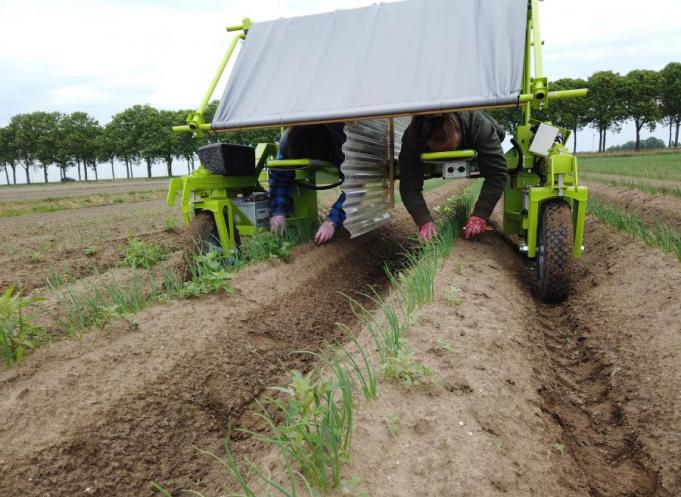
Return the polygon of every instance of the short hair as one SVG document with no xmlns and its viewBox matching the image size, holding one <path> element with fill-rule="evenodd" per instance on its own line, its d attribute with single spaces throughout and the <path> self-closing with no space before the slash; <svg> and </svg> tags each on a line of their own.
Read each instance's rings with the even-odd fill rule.
<svg viewBox="0 0 681 497">
<path fill-rule="evenodd" d="M 292 159 L 300 159 L 329 160 L 330 154 L 328 131 L 324 125 L 314 125 L 294 126 L 289 128 L 286 143 L 287 148 L 286 155 Z"/>
<path fill-rule="evenodd" d="M 425 115 L 414 117 L 411 124 L 417 144 L 421 147 L 425 147 L 429 143 L 443 143 L 454 133 L 461 134 L 461 127 L 459 117 L 454 113 L 446 113 L 448 114 Z"/>
</svg>

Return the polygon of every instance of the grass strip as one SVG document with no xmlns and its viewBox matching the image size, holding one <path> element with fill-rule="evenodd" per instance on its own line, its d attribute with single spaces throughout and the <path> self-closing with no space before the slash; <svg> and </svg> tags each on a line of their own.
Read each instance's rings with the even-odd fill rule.
<svg viewBox="0 0 681 497">
<path fill-rule="evenodd" d="M 641 240 L 649 246 L 661 249 L 664 253 L 675 256 L 681 261 L 681 233 L 668 224 L 659 222 L 652 226 L 647 225 L 645 221 L 639 217 L 633 214 L 625 212 L 617 208 L 594 199 L 590 199 L 588 203 L 588 212 L 602 222 L 617 229 L 626 233 L 635 239 Z"/>
<path fill-rule="evenodd" d="M 676 181 L 681 181 L 681 153 L 667 153 L 669 154 L 641 155 L 615 157 L 579 158 L 580 171 L 587 173 L 597 173 L 653 179 Z"/>
<path fill-rule="evenodd" d="M 625 179 L 611 179 L 582 173 L 582 178 L 590 182 L 608 185 L 608 186 L 625 188 L 638 190 L 647 193 L 656 195 L 671 196 L 681 198 L 681 186 L 667 185 L 655 185 L 633 181 L 628 181 Z"/>
<path fill-rule="evenodd" d="M 166 190 L 151 190 L 116 194 L 97 194 L 84 196 L 68 197 L 49 197 L 33 201 L 4 202 L 0 202 L 0 217 L 13 217 L 39 213 L 45 213 L 89 207 L 163 199 L 166 197 Z"/>
</svg>

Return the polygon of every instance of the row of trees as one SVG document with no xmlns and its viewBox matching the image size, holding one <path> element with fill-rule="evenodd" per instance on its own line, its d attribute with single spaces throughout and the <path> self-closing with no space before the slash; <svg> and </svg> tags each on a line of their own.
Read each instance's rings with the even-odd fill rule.
<svg viewBox="0 0 681 497">
<path fill-rule="evenodd" d="M 78 179 L 88 180 L 91 173 L 98 180 L 98 167 L 110 163 L 112 177 L 116 178 L 114 162 L 119 161 L 124 164 L 127 178 L 133 177 L 133 166 L 142 165 L 146 167 L 146 177 L 152 177 L 152 165 L 159 162 L 165 164 L 168 176 L 173 176 L 173 162 L 181 158 L 187 162 L 189 171 L 194 169 L 195 155 L 199 147 L 210 141 L 228 139 L 232 142 L 253 145 L 259 142 L 277 140 L 279 131 L 256 131 L 208 136 L 197 139 L 187 133 L 179 134 L 172 131 L 172 126 L 183 124 L 188 114 L 188 110 L 173 111 L 159 110 L 147 105 L 136 105 L 113 116 L 108 124 L 101 126 L 95 118 L 83 112 L 64 114 L 56 112 L 36 112 L 14 116 L 7 127 L 0 129 L 0 169 L 4 169 L 8 185 L 12 174 L 12 182 L 16 185 L 16 170 L 18 166 L 25 170 L 27 182 L 31 184 L 30 169 L 43 170 L 44 182 L 48 182 L 48 168 L 56 166 L 60 171 L 60 177 L 65 177 L 71 168 L 77 169 Z M 207 118 L 211 118 L 217 107 L 217 102 L 213 102 L 206 111 Z"/>
<path fill-rule="evenodd" d="M 552 101 L 547 109 L 539 113 L 536 117 L 550 121 L 559 126 L 573 130 L 575 152 L 577 145 L 577 132 L 587 126 L 591 126 L 599 132 L 599 152 L 606 151 L 607 132 L 619 132 L 625 122 L 632 121 L 635 127 L 636 136 L 634 146 L 635 151 L 641 150 L 641 130 L 646 128 L 652 131 L 660 124 L 669 126 L 669 147 L 679 147 L 679 129 L 681 125 L 681 63 L 670 63 L 662 70 L 658 72 L 650 70 L 634 70 L 625 75 L 609 71 L 596 72 L 587 80 L 566 78 L 551 82 L 550 90 L 563 90 L 583 88 L 589 88 L 588 98 L 578 98 Z M 508 129 L 520 120 L 520 112 L 516 109 L 495 112 L 495 116 Z"/>
<path fill-rule="evenodd" d="M 193 170 L 196 150 L 209 141 L 222 140 L 249 145 L 278 139 L 279 130 L 261 130 L 223 135 L 207 135 L 200 139 L 172 132 L 172 126 L 184 123 L 189 110 L 171 111 L 159 110 L 147 105 L 136 105 L 113 116 L 108 124 L 101 126 L 95 118 L 81 111 L 70 114 L 39 112 L 14 116 L 7 127 L 0 129 L 0 169 L 4 169 L 8 184 L 10 169 L 16 185 L 16 167 L 23 167 L 30 184 L 30 169 L 42 169 L 45 183 L 48 179 L 48 167 L 57 166 L 63 179 L 70 168 L 76 168 L 79 179 L 89 179 L 88 170 L 98 179 L 98 166 L 109 162 L 115 179 L 114 161 L 125 163 L 127 178 L 133 177 L 133 166 L 145 165 L 148 178 L 152 176 L 152 164 L 160 162 L 165 164 L 168 176 L 172 176 L 174 160 L 185 159 L 189 170 Z M 624 122 L 633 121 L 636 131 L 635 150 L 641 150 L 641 130 L 646 127 L 652 131 L 658 124 L 669 125 L 669 146 L 678 147 L 681 122 L 681 63 L 670 63 L 662 71 L 634 70 L 624 76 L 611 71 L 596 72 L 589 79 L 561 79 L 551 83 L 551 90 L 586 88 L 590 89 L 589 97 L 552 101 L 548 108 L 535 116 L 573 130 L 577 149 L 577 131 L 589 125 L 599 131 L 599 152 L 605 151 L 608 131 L 619 132 Z M 521 111 L 517 109 L 495 111 L 495 117 L 510 130 L 520 119 Z M 211 120 L 218 103 L 213 101 L 206 111 L 206 119 Z"/>
</svg>

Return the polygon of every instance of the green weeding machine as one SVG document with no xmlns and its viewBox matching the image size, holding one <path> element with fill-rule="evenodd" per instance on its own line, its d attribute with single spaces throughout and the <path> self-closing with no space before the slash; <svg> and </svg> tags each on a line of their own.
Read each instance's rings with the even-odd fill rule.
<svg viewBox="0 0 681 497">
<path fill-rule="evenodd" d="M 201 167 L 190 175 L 171 180 L 167 203 L 172 206 L 180 193 L 183 216 L 198 237 L 229 254 L 237 250 L 242 236 L 251 236 L 269 228 L 267 173 L 276 170 L 294 171 L 293 208 L 286 225 L 318 222 L 317 191 L 341 185 L 347 196 L 345 226 L 354 238 L 387 223 L 394 203 L 394 183 L 399 177 L 398 153 L 409 116 L 477 109 L 522 107 L 524 119 L 514 128 L 512 146 L 506 155 L 509 172 L 503 199 L 503 232 L 518 241 L 519 250 L 535 262 L 537 295 L 543 300 L 556 301 L 567 297 L 571 260 L 581 258 L 588 188 L 579 184 L 577 160 L 566 147 L 571 131 L 532 119 L 532 113 L 548 106 L 553 99 L 584 97 L 587 90 L 550 91 L 548 79 L 543 73 L 537 0 L 409 0 L 311 16 L 256 23 L 244 18 L 241 25 L 226 28 L 236 34 L 201 104 L 176 131 L 200 134 L 317 123 L 344 122 L 347 141 L 342 148 L 346 158 L 340 172 L 329 163 L 302 157 L 291 160 L 277 160 L 278 144 L 266 143 L 253 148 L 223 143 L 209 145 L 199 150 Z M 478 176 L 475 150 L 422 154 L 429 178 L 468 178 Z M 235 50 L 241 44 L 241 50 L 212 123 L 205 122 L 205 110 Z"/>
</svg>

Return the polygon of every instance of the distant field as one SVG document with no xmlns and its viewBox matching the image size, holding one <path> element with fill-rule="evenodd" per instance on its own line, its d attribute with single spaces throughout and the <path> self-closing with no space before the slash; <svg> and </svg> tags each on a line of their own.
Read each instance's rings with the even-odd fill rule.
<svg viewBox="0 0 681 497">
<path fill-rule="evenodd" d="M 580 170 L 589 173 L 596 173 L 674 181 L 681 181 L 681 153 L 666 153 L 662 154 L 656 154 L 620 157 L 580 157 Z"/>
<path fill-rule="evenodd" d="M 29 185 L 19 185 L 1 186 L 0 191 L 0 202 L 7 202 L 54 199 L 58 198 L 86 196 L 101 194 L 121 194 L 157 190 L 166 190 L 169 183 L 169 178 L 153 178 L 151 179 L 112 180 L 60 183 L 41 183 Z"/>
</svg>

